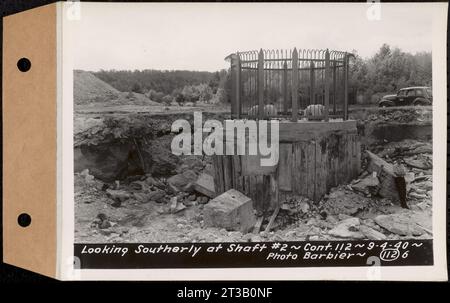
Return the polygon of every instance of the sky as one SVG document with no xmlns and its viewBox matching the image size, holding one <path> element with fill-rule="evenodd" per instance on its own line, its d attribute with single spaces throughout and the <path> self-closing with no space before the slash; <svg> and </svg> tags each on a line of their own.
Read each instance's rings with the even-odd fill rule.
<svg viewBox="0 0 450 303">
<path fill-rule="evenodd" d="M 73 38 L 76 44 L 76 50 L 74 60 L 75 68 L 92 71 L 103 69 L 129 70 L 142 69 L 216 71 L 230 66 L 224 59 L 231 52 L 261 49 L 290 49 L 295 47 L 303 49 L 312 49 L 325 48 L 344 51 L 356 50 L 362 57 L 373 56 L 384 42 L 408 52 L 432 51 L 432 20 L 433 4 L 421 3 L 383 3 L 378 7 L 365 3 L 326 4 L 320 3 L 176 3 L 81 3 L 80 20 L 71 21 L 74 26 Z M 380 16 L 379 20 L 369 20 L 368 16 Z"/>
</svg>

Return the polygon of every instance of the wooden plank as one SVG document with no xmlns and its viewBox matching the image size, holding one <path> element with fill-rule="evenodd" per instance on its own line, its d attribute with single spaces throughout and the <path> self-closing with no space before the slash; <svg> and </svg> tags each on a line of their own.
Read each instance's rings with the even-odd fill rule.
<svg viewBox="0 0 450 303">
<path fill-rule="evenodd" d="M 285 191 L 292 191 L 292 183 L 293 179 L 292 175 L 293 163 L 293 148 L 292 144 L 286 143 L 280 143 L 279 146 L 279 158 L 278 167 L 277 172 L 278 170 L 278 175 L 279 189 Z"/>
<path fill-rule="evenodd" d="M 307 151 L 308 142 L 299 142 L 295 144 L 296 148 L 295 156 L 296 158 L 295 162 L 299 169 L 296 169 L 295 179 L 296 181 L 296 187 L 295 193 L 308 197 L 308 165 L 307 161 L 308 161 L 307 155 L 308 149 Z"/>
<path fill-rule="evenodd" d="M 301 161 L 301 144 L 302 143 L 298 142 L 292 144 L 292 148 L 293 152 L 292 153 L 293 169 L 291 174 L 292 176 L 292 191 L 297 194 L 302 194 L 302 190 L 304 182 L 301 182 L 305 180 L 304 179 L 302 180 L 300 176 L 302 172 Z"/>
<path fill-rule="evenodd" d="M 272 174 L 268 177 L 270 177 L 270 208 L 273 209 L 278 206 L 281 205 L 279 195 L 279 185 L 276 178 L 274 174 Z"/>
<path fill-rule="evenodd" d="M 316 186 L 316 191 L 317 199 L 320 199 L 327 191 L 327 181 L 328 175 L 327 173 L 328 169 L 327 164 L 328 158 L 327 149 L 327 145 L 326 136 L 319 138 L 316 142 L 316 182 L 315 180 Z"/>
<path fill-rule="evenodd" d="M 322 159 L 321 162 L 321 172 L 320 191 L 320 198 L 327 193 L 328 170 L 327 161 L 328 161 L 327 146 L 327 137 L 325 136 L 321 138 L 320 143 L 320 150 Z"/>
<path fill-rule="evenodd" d="M 357 155 L 357 135 L 352 135 L 352 172 L 353 178 L 356 178 L 359 174 L 358 170 Z"/>
<path fill-rule="evenodd" d="M 320 121 L 299 121 L 295 123 L 290 121 L 280 121 L 279 126 L 279 130 L 282 131 L 307 132 L 312 132 L 317 131 L 322 132 L 342 130 L 357 131 L 357 125 L 356 120 L 349 120 L 345 121 L 339 120 L 333 120 L 328 122 Z"/>
<path fill-rule="evenodd" d="M 263 213 L 265 209 L 264 208 L 264 196 L 263 179 L 263 175 L 259 175 L 255 176 L 255 190 L 256 190 L 255 194 L 257 202 L 257 206 L 256 208 L 258 212 L 259 213 Z"/>
<path fill-rule="evenodd" d="M 298 146 L 297 148 L 298 143 L 292 143 L 292 162 L 291 181 L 291 191 L 295 193 L 296 192 L 298 187 L 297 182 L 299 182 L 299 173 L 300 169 L 299 160 L 300 160 L 296 154 Z M 286 190 L 281 189 L 281 182 L 279 190 L 284 192 Z M 281 169 L 281 167 L 278 168 Z"/>
<path fill-rule="evenodd" d="M 253 201 L 253 206 L 258 212 L 258 200 L 259 198 L 257 194 L 257 189 L 256 184 L 257 184 L 256 180 L 256 176 L 252 175 L 250 176 L 248 176 L 249 188 L 249 197 L 251 197 Z"/>
<path fill-rule="evenodd" d="M 315 199 L 315 147 L 315 143 L 314 141 L 310 141 L 307 145 L 305 150 L 306 158 L 306 162 L 307 170 L 306 168 L 307 176 L 307 197 L 313 200 Z"/>
<path fill-rule="evenodd" d="M 357 170 L 357 174 L 358 176 L 361 170 L 361 144 L 358 139 L 358 137 L 357 136 L 356 148 L 357 152 L 356 157 Z"/>
<path fill-rule="evenodd" d="M 222 156 L 214 155 L 213 154 L 214 173 L 215 171 L 214 181 L 217 194 L 221 194 L 225 191 L 224 189 L 223 168 Z"/>
<path fill-rule="evenodd" d="M 328 157 L 327 164 L 327 170 L 328 168 L 327 175 L 328 175 L 327 180 L 327 192 L 333 187 L 335 186 L 334 181 L 334 161 L 332 147 L 332 138 L 328 136 L 327 139 L 327 159 Z"/>
<path fill-rule="evenodd" d="M 250 183 L 249 178 L 251 177 L 247 176 L 242 176 L 243 180 L 244 193 L 249 197 L 251 197 L 250 190 Z"/>
<path fill-rule="evenodd" d="M 226 191 L 232 188 L 233 186 L 232 179 L 233 179 L 231 163 L 231 156 L 223 155 L 222 157 L 223 165 L 223 169 L 224 187 L 224 191 Z"/>
<path fill-rule="evenodd" d="M 317 136 L 324 135 L 328 134 L 332 132 L 341 132 L 343 133 L 352 132 L 356 134 L 357 130 L 356 125 L 356 121 L 352 120 L 345 121 L 340 121 L 318 122 L 304 121 L 293 123 L 288 121 L 284 121 L 279 123 L 279 141 L 282 143 L 302 141 L 312 140 Z"/>
<path fill-rule="evenodd" d="M 263 220 L 264 220 L 264 216 L 259 216 L 261 217 L 258 217 L 252 233 L 255 234 L 259 234 Z"/>
<path fill-rule="evenodd" d="M 298 118 L 298 83 L 299 79 L 298 78 L 299 74 L 298 67 L 298 53 L 296 48 L 294 48 L 292 55 L 292 117 L 291 121 L 293 122 L 297 122 Z"/>
<path fill-rule="evenodd" d="M 344 144 L 343 135 L 338 135 L 340 136 L 337 136 L 338 141 L 337 142 L 338 153 L 337 172 L 337 184 L 340 184 L 343 177 L 342 169 L 343 159 L 343 146 Z"/>
<path fill-rule="evenodd" d="M 233 182 L 233 188 L 235 188 L 237 190 L 242 192 L 242 188 L 240 180 L 241 172 L 240 156 L 238 155 L 234 155 L 232 156 L 231 157 L 232 162 Z"/>
<path fill-rule="evenodd" d="M 341 167 L 342 171 L 342 177 L 340 181 L 342 183 L 346 183 L 348 179 L 348 135 L 346 134 L 345 133 L 342 137 L 343 140 L 342 145 L 343 157 L 342 162 L 343 162 Z"/>
<path fill-rule="evenodd" d="M 262 199 L 262 206 L 264 211 L 270 209 L 271 201 L 271 184 L 270 175 L 263 175 L 262 178 L 262 194 L 263 192 Z"/>
<path fill-rule="evenodd" d="M 318 200 L 321 194 L 322 171 L 322 157 L 320 143 L 320 138 L 317 138 L 314 145 L 315 149 L 314 174 L 314 201 Z"/>
<path fill-rule="evenodd" d="M 347 173 L 347 177 L 346 181 L 348 182 L 352 180 L 353 178 L 353 171 L 352 162 L 353 157 L 352 154 L 353 136 L 352 134 L 348 134 L 347 137 L 347 143 L 348 141 L 347 150 Z"/>
<path fill-rule="evenodd" d="M 339 145 L 338 136 L 334 136 L 333 139 L 334 139 L 333 146 L 333 156 L 332 154 L 333 160 L 334 178 L 334 186 L 337 186 L 339 181 L 339 162 L 340 164 L 339 157 Z"/>
<path fill-rule="evenodd" d="M 274 211 L 265 229 L 265 233 L 271 232 L 270 231 L 275 220 L 279 212 L 280 208 L 280 206 L 278 206 Z"/>
<path fill-rule="evenodd" d="M 344 154 L 343 169 L 344 178 L 341 181 L 341 183 L 345 183 L 348 182 L 349 174 L 349 164 L 348 160 L 349 158 L 348 154 L 349 140 L 349 136 L 348 134 L 344 134 L 343 138 L 344 138 L 343 150 Z"/>
</svg>

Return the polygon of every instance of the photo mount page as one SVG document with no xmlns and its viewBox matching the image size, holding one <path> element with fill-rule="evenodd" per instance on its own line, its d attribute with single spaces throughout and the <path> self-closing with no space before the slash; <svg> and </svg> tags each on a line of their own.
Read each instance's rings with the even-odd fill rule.
<svg viewBox="0 0 450 303">
<path fill-rule="evenodd" d="M 446 49 L 447 3 L 72 3 L 61 3 L 58 12 L 58 144 L 63 158 L 58 162 L 59 182 L 58 279 L 72 280 L 447 280 L 446 241 L 446 105 L 447 96 Z"/>
</svg>

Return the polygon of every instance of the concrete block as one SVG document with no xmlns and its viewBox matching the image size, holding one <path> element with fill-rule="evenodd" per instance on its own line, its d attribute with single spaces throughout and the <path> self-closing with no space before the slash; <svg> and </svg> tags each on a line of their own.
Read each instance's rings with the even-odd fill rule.
<svg viewBox="0 0 450 303">
<path fill-rule="evenodd" d="M 208 197 L 213 198 L 216 196 L 215 186 L 213 177 L 211 175 L 203 173 L 204 174 L 201 174 L 197 180 L 194 185 L 194 188 L 196 191 L 201 193 Z"/>
<path fill-rule="evenodd" d="M 224 228 L 227 230 L 237 230 L 246 233 L 252 229 L 256 222 L 256 218 L 251 199 L 235 189 L 231 189 L 226 192 L 218 196 L 205 205 L 204 210 L 204 221 L 207 226 Z"/>
</svg>

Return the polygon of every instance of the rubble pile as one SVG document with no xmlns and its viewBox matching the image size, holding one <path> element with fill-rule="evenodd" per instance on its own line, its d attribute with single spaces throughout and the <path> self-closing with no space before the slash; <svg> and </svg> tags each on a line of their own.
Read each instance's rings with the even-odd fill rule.
<svg viewBox="0 0 450 303">
<path fill-rule="evenodd" d="M 170 132 L 171 122 L 175 119 L 192 119 L 192 115 L 188 114 L 168 118 L 142 115 L 117 117 L 76 117 L 74 125 L 75 156 L 83 152 L 83 158 L 75 159 L 76 166 L 88 162 L 90 169 L 80 168 L 75 174 L 75 235 L 77 243 L 133 242 L 235 242 L 370 239 L 376 240 L 432 237 L 432 144 L 430 140 L 407 139 L 396 142 L 388 142 L 371 137 L 363 146 L 393 170 L 390 182 L 383 179 L 387 173 L 368 164 L 370 159 L 366 152 L 362 153 L 362 172 L 357 179 L 334 188 L 317 203 L 301 196 L 280 194 L 280 208 L 268 210 L 263 217 L 256 217 L 257 213 L 251 213 L 249 200 L 242 196 L 234 205 L 229 197 L 218 204 L 215 196 L 212 161 L 207 156 L 175 156 L 170 153 L 170 143 L 173 136 Z M 365 137 L 370 137 L 368 124 L 387 123 L 428 123 L 431 119 L 431 110 L 417 107 L 401 109 L 371 109 L 358 119 L 365 125 Z M 401 206 L 398 190 L 403 186 L 396 178 L 404 182 L 407 209 Z"/>
<path fill-rule="evenodd" d="M 432 238 L 431 215 L 432 178 L 431 143 L 412 140 L 406 140 L 399 142 L 393 142 L 377 148 L 373 151 L 389 163 L 403 166 L 407 185 L 407 201 L 409 209 L 401 208 L 399 203 L 379 195 L 380 180 L 372 173 L 365 171 L 356 179 L 349 183 L 334 188 L 317 203 L 301 196 L 283 195 L 279 210 L 270 229 L 266 231 L 270 218 L 270 211 L 266 215 L 257 232 L 252 232 L 250 226 L 241 227 L 239 221 L 229 221 L 231 213 L 238 211 L 246 221 L 255 224 L 254 214 L 248 213 L 247 202 L 235 206 L 246 205 L 243 211 L 230 209 L 219 214 L 223 205 L 218 208 L 211 203 L 212 198 L 208 183 L 212 180 L 213 170 L 209 159 L 198 156 L 184 157 L 176 169 L 176 174 L 167 178 L 148 175 L 130 177 L 125 180 L 107 183 L 100 181 L 85 170 L 75 175 L 75 197 L 77 212 L 83 214 L 78 216 L 84 219 L 77 223 L 76 236 L 79 241 L 116 242 L 144 241 L 149 242 L 189 242 L 268 241 L 334 240 L 345 239 L 370 239 L 377 240 L 411 238 Z M 214 216 L 222 217 L 223 227 L 211 221 Z M 209 210 L 205 212 L 205 205 Z"/>
<path fill-rule="evenodd" d="M 363 123 L 372 122 L 377 122 L 384 123 L 382 122 L 408 123 L 417 122 L 419 123 L 428 121 L 432 121 L 432 110 L 428 107 L 419 107 L 416 106 L 412 107 L 390 108 L 376 108 L 360 110 L 355 109 L 350 111 L 349 115 L 351 119 L 356 119 Z"/>
</svg>

